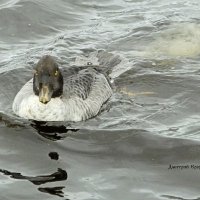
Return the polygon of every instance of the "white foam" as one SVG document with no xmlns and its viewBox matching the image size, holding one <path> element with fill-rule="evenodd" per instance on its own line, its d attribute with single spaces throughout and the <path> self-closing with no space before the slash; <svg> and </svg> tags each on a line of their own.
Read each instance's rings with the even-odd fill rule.
<svg viewBox="0 0 200 200">
<path fill-rule="evenodd" d="M 184 57 L 194 57 L 199 55 L 200 53 L 200 26 L 199 24 L 191 23 L 181 23 L 179 24 L 174 24 L 170 26 L 166 29 L 161 31 L 157 34 L 156 35 L 155 40 L 147 47 L 145 51 L 147 56 L 162 56 L 179 57 L 177 56 Z"/>
</svg>

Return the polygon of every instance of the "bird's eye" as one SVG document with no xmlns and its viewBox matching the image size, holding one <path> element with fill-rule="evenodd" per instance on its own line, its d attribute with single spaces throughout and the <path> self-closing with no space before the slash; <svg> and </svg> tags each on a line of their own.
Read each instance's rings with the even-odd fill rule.
<svg viewBox="0 0 200 200">
<path fill-rule="evenodd" d="M 92 63 L 91 62 L 87 62 L 87 65 L 92 65 Z"/>
<path fill-rule="evenodd" d="M 56 70 L 54 74 L 56 77 L 58 74 L 58 70 Z"/>
</svg>

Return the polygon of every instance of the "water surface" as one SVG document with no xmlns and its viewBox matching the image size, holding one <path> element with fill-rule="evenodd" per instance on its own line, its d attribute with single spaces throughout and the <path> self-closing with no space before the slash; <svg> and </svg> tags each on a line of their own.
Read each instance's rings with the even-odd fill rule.
<svg viewBox="0 0 200 200">
<path fill-rule="evenodd" d="M 83 200 L 100 199 L 152 200 L 161 199 L 199 199 L 200 163 L 199 159 L 200 147 L 200 124 L 199 107 L 200 91 L 199 87 L 200 61 L 200 14 L 199 9 L 200 3 L 196 0 L 189 1 L 127 0 L 107 0 L 100 1 L 94 0 L 58 1 L 30 0 L 0 0 L 0 158 L 0 198 L 5 200 L 38 199 L 52 200 L 57 199 Z M 100 114 L 94 118 L 85 122 L 75 123 L 64 122 L 56 123 L 35 122 L 22 119 L 14 115 L 12 111 L 12 103 L 16 94 L 20 89 L 32 76 L 32 69 L 34 65 L 42 55 L 47 54 L 54 56 L 62 67 L 69 67 L 70 63 L 83 64 L 83 56 L 101 49 L 121 57 L 121 63 L 113 69 L 111 76 L 114 80 L 116 88 L 114 94 Z M 91 57 L 91 62 L 95 64 L 95 57 Z"/>
</svg>

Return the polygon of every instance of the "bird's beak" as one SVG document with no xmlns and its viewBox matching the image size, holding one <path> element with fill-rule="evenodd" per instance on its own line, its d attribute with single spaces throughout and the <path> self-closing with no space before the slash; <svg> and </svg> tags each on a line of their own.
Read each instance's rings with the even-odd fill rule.
<svg viewBox="0 0 200 200">
<path fill-rule="evenodd" d="M 39 93 L 39 101 L 44 104 L 47 104 L 51 99 L 53 92 L 53 90 L 47 85 L 42 85 L 42 86 Z"/>
</svg>

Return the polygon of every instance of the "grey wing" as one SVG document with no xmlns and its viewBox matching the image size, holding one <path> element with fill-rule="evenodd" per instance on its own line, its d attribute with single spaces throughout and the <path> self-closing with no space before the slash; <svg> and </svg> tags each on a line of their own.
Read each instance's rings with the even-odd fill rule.
<svg viewBox="0 0 200 200">
<path fill-rule="evenodd" d="M 84 69 L 86 70 L 83 70 L 79 71 L 79 73 L 66 77 L 64 81 L 65 82 L 64 89 L 65 96 L 66 96 L 69 98 L 73 96 L 77 96 L 83 99 L 84 100 L 87 98 L 90 92 L 95 79 L 96 73 L 92 70 Z"/>
<path fill-rule="evenodd" d="M 65 79 L 67 79 L 67 77 L 71 77 L 70 76 L 78 74 L 80 71 L 86 69 L 86 66 L 70 66 L 72 67 L 67 68 L 69 67 L 63 68 L 62 69 L 62 73 Z"/>
</svg>

